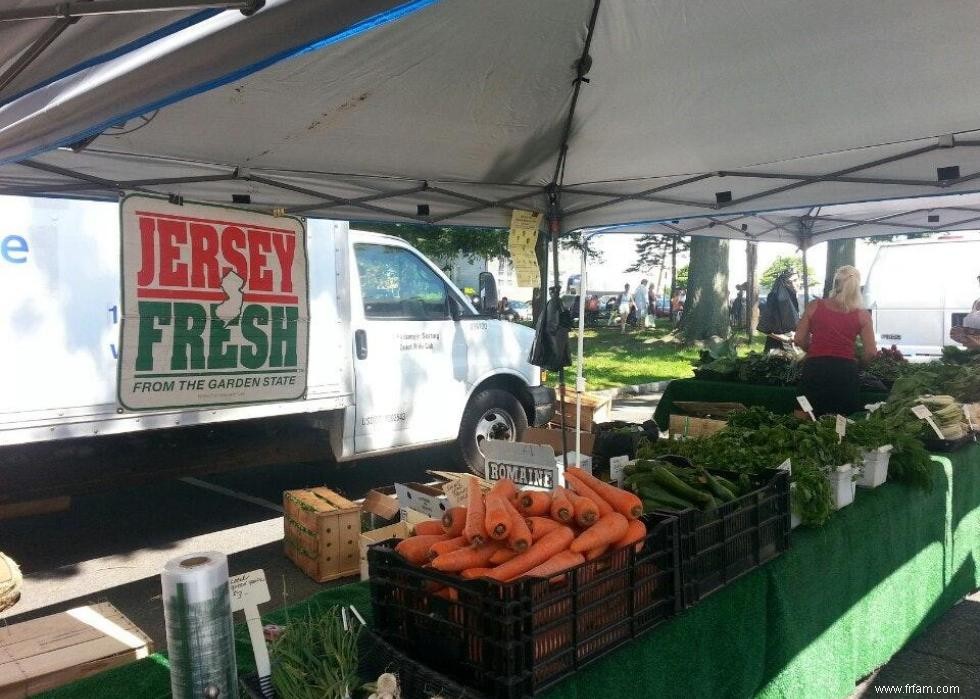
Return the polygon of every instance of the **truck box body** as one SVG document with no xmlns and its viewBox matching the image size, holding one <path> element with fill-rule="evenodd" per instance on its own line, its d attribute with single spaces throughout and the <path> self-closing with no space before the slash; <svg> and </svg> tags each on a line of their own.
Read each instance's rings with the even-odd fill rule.
<svg viewBox="0 0 980 699">
<path fill-rule="evenodd" d="M 980 239 L 926 239 L 882 244 L 877 251 L 865 283 L 865 298 L 870 309 L 879 346 L 887 347 L 894 345 L 912 361 L 926 361 L 940 357 L 944 346 L 957 344 L 949 336 L 951 327 L 962 323 L 962 317 L 969 312 L 974 301 L 980 294 L 977 277 L 980 272 Z"/>
<path fill-rule="evenodd" d="M 530 328 L 479 314 L 443 272 L 400 238 L 350 230 L 346 222 L 310 219 L 305 223 L 309 332 L 306 392 L 300 399 L 252 403 L 252 394 L 224 394 L 245 402 L 162 408 L 148 407 L 120 389 L 133 375 L 133 327 L 144 322 L 143 293 L 149 290 L 166 299 L 167 287 L 130 286 L 125 319 L 122 306 L 120 220 L 149 206 L 176 220 L 185 217 L 190 234 L 172 262 L 196 269 L 193 214 L 230 218 L 257 215 L 200 204 L 189 207 L 135 194 L 118 205 L 70 200 L 0 197 L 0 365 L 5 374 L 0 393 L 0 491 L 4 490 L 4 464 L 22 469 L 59 452 L 61 465 L 73 469 L 79 441 L 104 443 L 105 439 L 225 423 L 302 417 L 314 429 L 327 431 L 332 455 L 340 460 L 467 438 L 462 458 L 471 469 L 480 467 L 474 446 L 484 439 L 517 439 L 528 424 L 543 424 L 552 416 L 553 391 L 540 386 L 540 371 L 527 361 L 534 334 Z M 172 321 L 161 316 L 153 319 L 152 370 L 166 382 L 177 356 L 177 310 Z M 244 326 L 251 279 L 241 286 L 237 318 L 222 321 L 224 329 Z M 183 291 L 211 299 L 211 328 L 219 312 L 217 285 L 209 282 L 211 291 Z M 153 234 L 160 265 L 164 257 L 161 217 Z M 208 358 L 215 350 L 210 329 L 201 336 Z M 166 457 L 168 472 L 178 472 L 181 454 Z M 216 264 L 227 273 L 229 259 L 222 249 Z M 209 359 L 200 376 L 215 377 Z M 240 465 L 251 465 L 252 455 L 244 452 Z M 120 343 L 128 336 L 126 349 L 120 363 Z M 77 471 L 91 468 L 81 457 Z M 124 468 L 124 453 L 115 457 Z"/>
</svg>

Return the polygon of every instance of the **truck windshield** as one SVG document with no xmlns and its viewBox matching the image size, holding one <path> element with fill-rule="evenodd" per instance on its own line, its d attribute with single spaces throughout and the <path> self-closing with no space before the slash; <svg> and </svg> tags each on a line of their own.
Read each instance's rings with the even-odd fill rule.
<svg viewBox="0 0 980 699">
<path fill-rule="evenodd" d="M 436 273 L 412 252 L 402 247 L 374 244 L 356 244 L 355 250 L 365 317 L 370 318 L 414 320 L 441 320 L 449 317 L 446 285 Z"/>
</svg>

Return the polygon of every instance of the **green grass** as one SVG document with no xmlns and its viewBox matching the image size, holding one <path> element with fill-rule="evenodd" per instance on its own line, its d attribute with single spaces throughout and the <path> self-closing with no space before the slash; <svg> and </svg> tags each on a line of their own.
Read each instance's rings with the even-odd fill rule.
<svg viewBox="0 0 980 699">
<path fill-rule="evenodd" d="M 617 328 L 592 328 L 585 331 L 583 373 L 589 390 L 693 377 L 693 363 L 699 356 L 699 348 L 685 345 L 671 337 L 672 328 L 661 322 L 655 330 L 634 331 L 625 335 Z M 566 385 L 574 386 L 577 363 L 577 331 L 573 331 L 571 339 L 572 366 L 566 370 Z M 757 335 L 751 348 L 746 344 L 739 345 L 739 354 L 745 355 L 751 349 L 761 352 L 765 339 Z M 557 386 L 557 372 L 550 372 L 547 384 Z"/>
</svg>

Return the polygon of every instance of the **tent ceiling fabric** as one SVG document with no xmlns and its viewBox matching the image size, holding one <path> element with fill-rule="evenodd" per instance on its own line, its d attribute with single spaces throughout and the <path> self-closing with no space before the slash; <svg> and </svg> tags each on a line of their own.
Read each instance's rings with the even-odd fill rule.
<svg viewBox="0 0 980 699">
<path fill-rule="evenodd" d="M 899 200 L 886 200 L 853 204 L 813 207 L 758 213 L 713 215 L 653 223 L 588 229 L 587 234 L 662 234 L 688 236 L 693 235 L 766 242 L 780 242 L 810 246 L 827 241 L 848 238 L 975 230 L 980 229 L 980 194 L 973 193 Z"/>
<path fill-rule="evenodd" d="M 12 98 L 67 72 L 72 72 L 81 66 L 102 60 L 128 46 L 142 43 L 148 39 L 184 28 L 215 14 L 213 10 L 198 11 L 172 11 L 104 16 L 79 17 L 76 22 L 59 19 L 41 19 L 21 21 L 0 22 L 0 104 L 8 102 Z M 3 78 L 7 73 L 40 38 L 53 34 L 51 42 L 9 82 Z M 58 3 L 53 0 L 14 0 L 2 3 L 0 9 L 7 11 L 46 8 Z"/>
<path fill-rule="evenodd" d="M 246 193 L 254 206 L 332 218 L 406 220 L 473 225 L 507 225 L 511 207 L 544 210 L 575 86 L 576 66 L 586 38 L 594 0 L 415 0 L 272 0 L 254 16 L 223 12 L 107 63 L 71 76 L 0 107 L 0 192 L 112 198 L 122 187 L 224 202 Z M 731 219 L 733 215 L 875 200 L 946 195 L 980 190 L 980 19 L 975 2 L 922 3 L 918 0 L 866 3 L 837 0 L 746 0 L 742 2 L 601 0 L 590 51 L 592 62 L 574 111 L 561 197 L 565 229 L 654 221 Z M 81 153 L 50 150 L 125 120 L 127 127 L 107 130 Z M 855 230 L 814 222 L 811 240 Z"/>
</svg>

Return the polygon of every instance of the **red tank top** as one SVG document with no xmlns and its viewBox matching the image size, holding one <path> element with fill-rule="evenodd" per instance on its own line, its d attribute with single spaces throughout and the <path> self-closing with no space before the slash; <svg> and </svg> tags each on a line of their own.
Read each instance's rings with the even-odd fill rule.
<svg viewBox="0 0 980 699">
<path fill-rule="evenodd" d="M 860 310 L 856 309 L 850 312 L 839 312 L 828 307 L 822 300 L 817 306 L 810 321 L 810 330 L 811 338 L 810 347 L 807 353 L 807 357 L 835 357 L 847 359 L 855 359 L 854 343 L 860 332 L 861 324 Z"/>
</svg>

